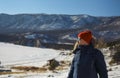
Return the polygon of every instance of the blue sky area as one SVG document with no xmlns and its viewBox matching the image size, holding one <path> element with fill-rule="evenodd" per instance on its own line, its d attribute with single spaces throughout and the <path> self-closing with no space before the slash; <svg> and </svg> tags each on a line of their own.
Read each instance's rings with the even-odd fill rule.
<svg viewBox="0 0 120 78">
<path fill-rule="evenodd" d="M 44 13 L 49 14 L 67 14 L 71 15 L 82 14 L 86 14 L 94 16 L 120 16 L 120 0 L 0 0 L 0 13 L 15 14 L 23 14 L 21 13 L 36 14 Z"/>
</svg>

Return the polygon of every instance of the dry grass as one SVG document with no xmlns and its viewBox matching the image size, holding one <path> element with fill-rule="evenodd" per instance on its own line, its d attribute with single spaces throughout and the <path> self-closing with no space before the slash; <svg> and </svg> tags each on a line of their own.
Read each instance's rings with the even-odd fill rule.
<svg viewBox="0 0 120 78">
<path fill-rule="evenodd" d="M 12 74 L 22 74 L 26 72 L 0 72 L 0 75 Z"/>
<path fill-rule="evenodd" d="M 27 72 L 31 71 L 32 72 L 46 72 L 47 70 L 47 69 L 43 67 L 39 67 L 29 66 L 18 66 L 16 67 L 12 67 L 12 69 L 19 70 Z"/>
<path fill-rule="evenodd" d="M 70 64 L 70 61 L 60 61 L 60 66 L 57 67 L 56 70 L 63 70 L 67 69 Z"/>
<path fill-rule="evenodd" d="M 42 67 L 28 66 L 20 66 L 12 67 L 12 69 L 25 72 L 33 72 L 42 73 L 46 73 L 48 71 L 46 70 L 54 71 L 49 69 L 50 66 L 48 64 Z M 54 70 L 59 71 L 59 70 L 63 70 L 67 69 L 70 64 L 70 61 L 60 61 L 59 63 L 61 64 L 54 69 Z M 11 73 L 12 73 L 12 72 L 11 71 Z M 3 73 L 2 72 L 2 74 L 3 74 Z M 8 72 L 8 74 L 9 74 L 9 73 Z M 16 74 L 17 74 L 17 73 L 16 72 Z M 18 72 L 18 74 L 19 74 L 19 73 Z"/>
<path fill-rule="evenodd" d="M 47 64 L 42 67 L 45 68 L 51 71 L 57 70 L 56 71 L 68 69 L 69 64 L 70 66 L 70 61 L 59 61 L 59 65 L 53 70 L 48 69 L 50 68 L 50 64 L 48 62 Z"/>
</svg>

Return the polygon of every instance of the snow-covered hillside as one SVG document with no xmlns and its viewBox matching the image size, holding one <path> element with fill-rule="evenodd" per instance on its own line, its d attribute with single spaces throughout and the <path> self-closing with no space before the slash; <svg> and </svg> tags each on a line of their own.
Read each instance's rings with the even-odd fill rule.
<svg viewBox="0 0 120 78">
<path fill-rule="evenodd" d="M 120 16 L 106 17 L 97 17 L 84 14 L 80 15 L 71 15 L 53 14 L 19 14 L 13 15 L 5 14 L 1 13 L 0 16 L 0 36 L 6 34 L 11 36 L 11 34 L 15 36 L 19 34 L 20 35 L 24 35 L 22 34 L 29 33 L 34 34 L 36 33 L 43 34 L 42 42 L 49 43 L 56 43 L 60 41 L 62 41 L 62 43 L 67 41 L 71 41 L 74 42 L 70 39 L 74 39 L 73 38 L 72 34 L 73 36 L 76 33 L 78 33 L 83 30 L 85 29 L 89 29 L 92 30 L 92 31 L 97 38 L 103 37 L 102 38 L 106 41 L 110 41 L 120 39 Z M 0 41 L 9 41 L 9 39 L 6 40 L 6 37 L 5 40 L 0 39 Z M 45 37 L 47 36 L 45 35 L 49 36 L 49 39 Z M 57 41 L 52 41 L 55 40 Z"/>
<path fill-rule="evenodd" d="M 99 22 L 96 17 L 91 16 L 87 15 L 63 15 L 51 14 L 53 15 L 45 14 L 20 14 L 14 15 L 4 14 L 0 14 L 0 28 L 4 28 L 4 30 L 8 30 L 12 32 L 12 30 L 14 31 L 16 30 L 21 32 L 22 31 L 35 30 L 33 31 L 48 30 L 61 29 L 66 28 L 66 29 L 78 27 L 82 27 L 88 24 L 93 24 L 91 23 L 98 24 Z"/>
<path fill-rule="evenodd" d="M 2 66 L 32 66 L 41 67 L 47 63 L 47 61 L 54 58 L 59 61 L 71 61 L 73 57 L 73 55 L 67 55 L 67 53 L 71 52 L 69 51 L 64 51 L 49 49 L 42 48 L 28 47 L 22 46 L 6 43 L 4 43 L 0 42 L 0 61 L 2 62 Z M 14 74 L 0 75 L 0 78 L 66 78 L 68 74 L 69 70 L 70 67 L 68 66 L 64 69 L 60 70 L 52 72 L 53 71 L 42 72 L 44 73 L 32 72 L 17 74 Z M 113 69 L 107 73 L 109 73 L 109 78 L 120 78 L 120 67 L 119 65 L 115 66 L 109 66 L 108 64 L 108 69 L 111 69 L 109 68 Z M 111 58 L 106 58 L 106 60 L 108 60 Z M 108 54 L 110 53 L 106 54 L 106 55 L 110 55 Z"/>
<path fill-rule="evenodd" d="M 39 61 L 43 62 L 47 60 L 51 59 L 55 57 L 59 54 L 59 51 L 54 50 L 50 49 L 44 49 L 38 48 L 34 48 L 22 46 L 12 44 L 4 43 L 0 43 L 0 60 L 4 66 L 5 65 L 11 64 L 9 65 L 14 64 L 19 64 L 24 63 L 22 64 L 32 62 L 33 63 L 37 61 Z"/>
</svg>

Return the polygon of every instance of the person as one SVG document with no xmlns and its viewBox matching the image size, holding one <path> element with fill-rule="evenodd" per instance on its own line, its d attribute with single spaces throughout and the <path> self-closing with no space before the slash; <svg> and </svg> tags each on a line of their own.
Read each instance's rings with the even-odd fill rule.
<svg viewBox="0 0 120 78">
<path fill-rule="evenodd" d="M 108 78 L 108 75 L 106 65 L 104 58 L 104 57 L 101 51 L 95 48 L 94 49 L 94 44 L 91 42 L 93 41 L 92 32 L 90 30 L 86 30 L 81 32 L 78 34 L 78 40 L 75 45 L 73 53 L 75 54 L 73 59 L 69 73 L 67 78 L 99 78 L 97 77 L 102 78 Z M 75 48 L 76 47 L 78 48 Z"/>
</svg>

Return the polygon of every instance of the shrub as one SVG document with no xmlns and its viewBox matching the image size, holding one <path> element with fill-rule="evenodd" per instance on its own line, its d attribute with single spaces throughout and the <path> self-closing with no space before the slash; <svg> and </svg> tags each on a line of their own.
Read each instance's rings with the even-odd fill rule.
<svg viewBox="0 0 120 78">
<path fill-rule="evenodd" d="M 52 60 L 49 60 L 49 68 L 47 69 L 51 70 L 55 70 L 54 69 L 59 66 L 59 62 L 54 59 L 50 59 Z"/>
<path fill-rule="evenodd" d="M 112 55 L 112 60 L 108 63 L 111 65 L 115 63 L 118 64 L 120 64 L 120 45 L 115 45 L 112 49 L 116 50 L 115 51 L 114 55 Z"/>
<path fill-rule="evenodd" d="M 112 59 L 114 59 L 114 62 L 118 64 L 120 64 L 120 51 L 119 51 L 115 53 L 115 56 L 114 54 Z"/>
<path fill-rule="evenodd" d="M 103 38 L 100 38 L 94 41 L 94 46 L 97 48 L 106 48 L 107 46 L 107 44 Z"/>
</svg>

